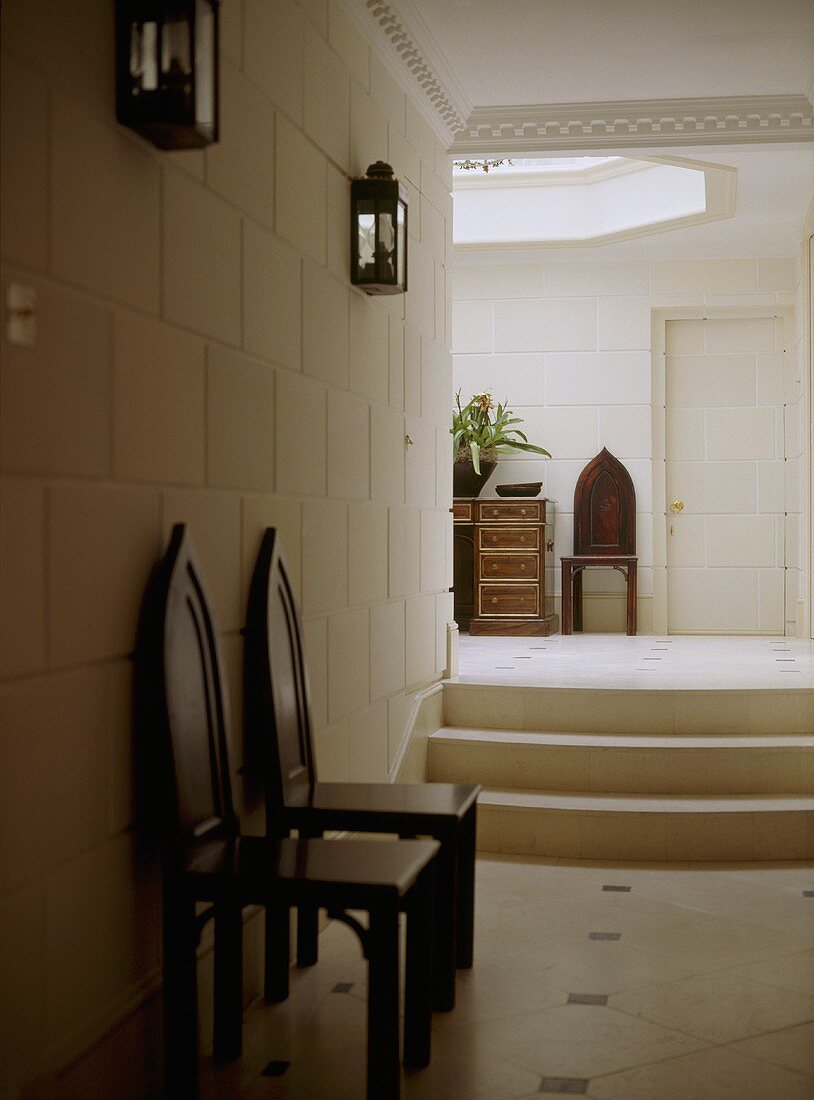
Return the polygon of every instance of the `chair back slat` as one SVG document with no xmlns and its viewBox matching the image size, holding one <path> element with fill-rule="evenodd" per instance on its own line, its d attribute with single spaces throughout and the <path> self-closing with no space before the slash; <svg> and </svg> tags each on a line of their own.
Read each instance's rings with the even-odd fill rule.
<svg viewBox="0 0 814 1100">
<path fill-rule="evenodd" d="M 635 516 L 636 512 L 635 491 L 629 472 L 607 449 L 603 449 L 583 470 L 577 482 L 574 499 L 574 555 L 635 555 Z"/>
<path fill-rule="evenodd" d="M 203 837 L 236 835 L 236 826 L 229 773 L 226 688 L 222 676 L 217 632 L 201 572 L 183 523 L 174 527 L 169 546 L 148 587 L 142 611 L 137 652 L 137 692 L 140 737 L 150 742 L 161 792 L 160 809 L 162 835 L 180 856 Z"/>
<path fill-rule="evenodd" d="M 267 828 L 273 835 L 288 832 L 283 819 L 285 807 L 307 805 L 316 778 L 311 729 L 309 692 L 299 617 L 278 534 L 272 527 L 264 533 L 250 588 L 244 650 L 244 716 L 247 750 L 262 769 L 266 785 Z"/>
</svg>

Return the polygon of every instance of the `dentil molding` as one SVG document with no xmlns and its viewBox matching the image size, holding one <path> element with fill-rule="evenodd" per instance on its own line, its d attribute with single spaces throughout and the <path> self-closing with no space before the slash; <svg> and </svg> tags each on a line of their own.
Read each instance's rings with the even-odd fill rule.
<svg viewBox="0 0 814 1100">
<path fill-rule="evenodd" d="M 813 109 L 804 95 L 748 96 L 560 104 L 532 106 L 478 107 L 473 110 L 464 129 L 455 136 L 450 150 L 455 154 L 492 154 L 609 148 L 646 148 L 713 144 L 718 145 L 769 142 L 814 141 Z"/>
<path fill-rule="evenodd" d="M 473 107 L 413 0 L 344 0 L 377 36 L 392 68 L 400 70 L 401 84 L 419 89 L 428 115 L 454 155 L 478 155 L 483 157 L 588 150 L 643 149 L 685 146 L 814 141 L 814 108 L 804 94 L 571 103 L 547 105 L 483 106 Z"/>
</svg>

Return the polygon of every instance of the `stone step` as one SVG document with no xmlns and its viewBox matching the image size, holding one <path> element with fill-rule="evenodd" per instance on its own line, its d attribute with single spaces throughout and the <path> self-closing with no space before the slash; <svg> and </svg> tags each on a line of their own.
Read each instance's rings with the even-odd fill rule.
<svg viewBox="0 0 814 1100">
<path fill-rule="evenodd" d="M 620 735 L 462 728 L 446 726 L 430 736 L 428 746 L 429 776 L 433 781 L 479 783 L 493 787 L 605 793 L 648 793 L 656 795 L 814 794 L 814 735 L 801 734 L 745 735 Z"/>
<path fill-rule="evenodd" d="M 693 735 L 814 734 L 814 689 L 781 690 L 769 689 L 690 690 L 686 689 L 654 690 L 613 688 L 547 687 L 500 683 L 469 683 L 456 681 L 444 683 L 444 721 L 448 726 L 535 731 L 539 730 L 616 735 Z"/>
<path fill-rule="evenodd" d="M 606 795 L 514 789 L 486 788 L 481 794 L 478 805 L 478 850 L 555 858 L 678 862 L 691 861 L 745 861 L 814 859 L 814 798 L 790 795 L 694 797 L 639 795 Z"/>
</svg>

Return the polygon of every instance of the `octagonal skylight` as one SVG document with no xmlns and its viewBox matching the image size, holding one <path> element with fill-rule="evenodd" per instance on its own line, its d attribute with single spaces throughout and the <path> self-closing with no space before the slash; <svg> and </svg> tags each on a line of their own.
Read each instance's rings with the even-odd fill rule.
<svg viewBox="0 0 814 1100">
<path fill-rule="evenodd" d="M 595 245 L 734 215 L 736 171 L 729 167 L 671 157 L 636 160 L 619 157 L 514 159 L 488 171 L 454 169 L 454 244 L 464 250 Z"/>
</svg>

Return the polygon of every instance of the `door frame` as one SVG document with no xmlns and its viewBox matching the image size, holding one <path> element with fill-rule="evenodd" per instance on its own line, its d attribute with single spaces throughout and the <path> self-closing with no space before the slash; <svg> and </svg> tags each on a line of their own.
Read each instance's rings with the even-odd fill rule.
<svg viewBox="0 0 814 1100">
<path fill-rule="evenodd" d="M 766 304 L 718 307 L 692 306 L 655 306 L 651 313 L 651 396 L 652 462 L 653 552 L 653 632 L 666 635 L 668 627 L 667 581 L 666 443 L 666 326 L 668 321 L 686 320 L 776 318 L 783 318 L 784 344 L 793 349 L 795 343 L 789 344 L 789 336 L 796 336 L 794 306 L 777 306 Z M 804 511 L 802 522 L 805 532 L 809 529 L 812 509 L 810 486 L 806 484 L 803 495 Z M 810 440 L 805 444 L 804 481 L 810 461 Z M 809 552 L 805 549 L 803 561 L 807 564 Z M 801 376 L 805 386 L 807 371 Z M 811 400 L 808 393 L 804 400 Z"/>
</svg>

